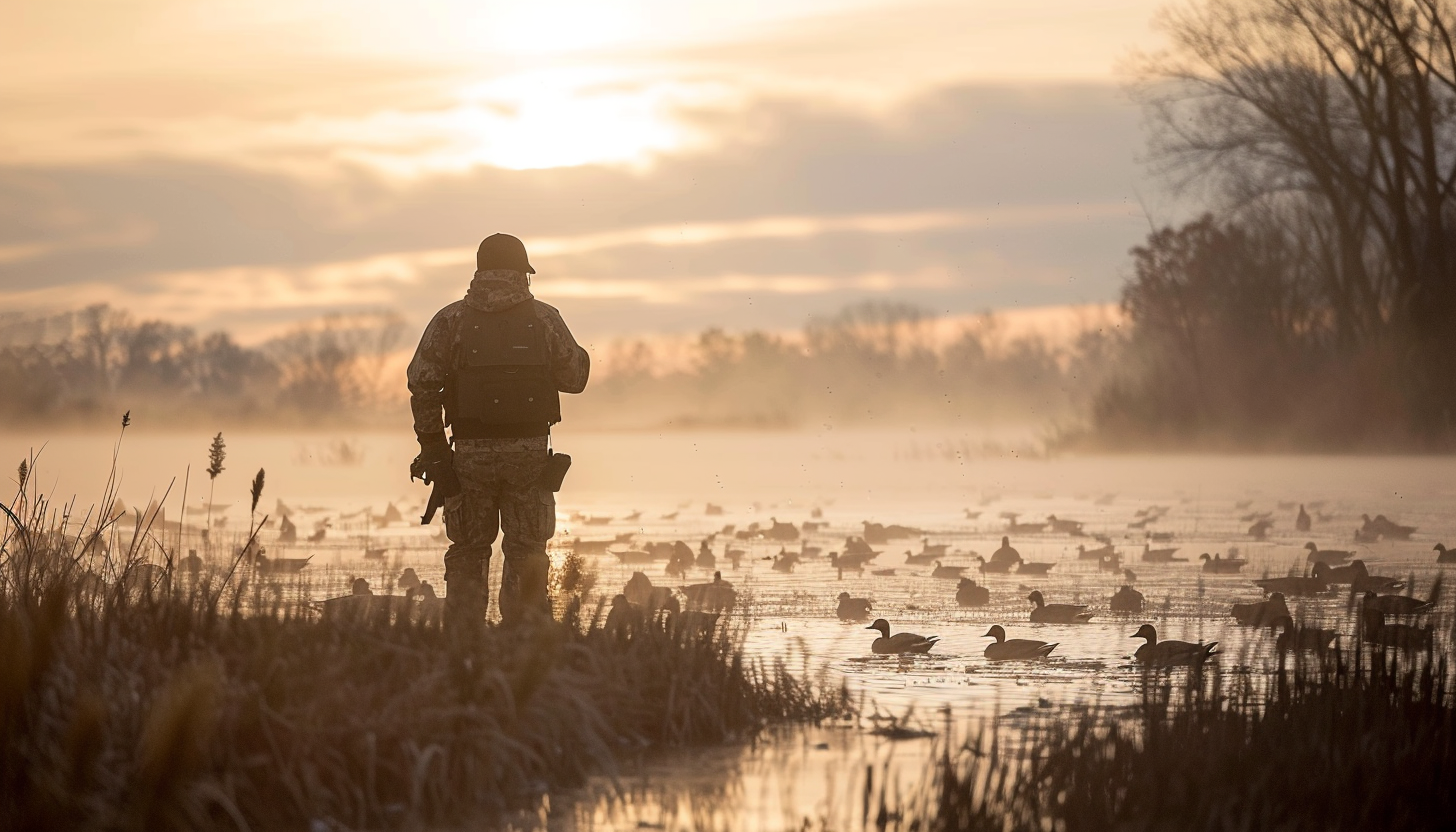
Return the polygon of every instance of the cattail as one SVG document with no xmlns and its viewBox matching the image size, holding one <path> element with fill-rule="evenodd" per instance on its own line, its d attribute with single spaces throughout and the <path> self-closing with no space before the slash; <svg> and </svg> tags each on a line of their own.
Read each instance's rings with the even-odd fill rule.
<svg viewBox="0 0 1456 832">
<path fill-rule="evenodd" d="M 224 471 L 223 463 L 226 455 L 226 448 L 222 433 L 220 431 L 213 439 L 209 452 L 210 464 L 207 471 L 213 480 Z"/>
<path fill-rule="evenodd" d="M 265 472 L 261 467 L 253 479 L 251 487 L 251 504 L 250 513 L 255 512 L 258 505 L 264 484 Z"/>
</svg>

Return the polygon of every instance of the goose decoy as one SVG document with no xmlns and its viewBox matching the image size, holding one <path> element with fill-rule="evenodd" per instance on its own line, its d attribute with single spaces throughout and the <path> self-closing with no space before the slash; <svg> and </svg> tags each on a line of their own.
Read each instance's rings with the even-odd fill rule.
<svg viewBox="0 0 1456 832">
<path fill-rule="evenodd" d="M 1087 623 L 1094 615 L 1087 612 L 1088 607 L 1084 605 L 1058 604 L 1046 605 L 1041 591 L 1033 590 L 1027 598 L 1034 606 L 1029 619 L 1034 623 Z"/>
<path fill-rule="evenodd" d="M 1123 585 L 1112 597 L 1110 601 L 1110 610 L 1115 613 L 1140 613 L 1144 610 L 1145 600 L 1143 594 L 1139 592 L 1129 585 Z"/>
<path fill-rule="evenodd" d="M 1215 554 L 1211 556 L 1206 552 L 1199 556 L 1203 563 L 1202 572 L 1213 574 L 1236 574 L 1246 565 L 1247 561 L 1236 558 L 1221 559 L 1219 555 Z"/>
<path fill-rule="evenodd" d="M 670 588 L 653 586 L 647 575 L 640 571 L 634 573 L 626 583 L 622 594 L 638 609 L 653 612 L 664 609 L 674 613 L 680 610 L 680 604 Z"/>
<path fill-rule="evenodd" d="M 1048 515 L 1047 522 L 1052 532 L 1077 536 L 1083 534 L 1083 522 L 1069 519 L 1061 519 L 1056 517 L 1056 515 Z"/>
<path fill-rule="evenodd" d="M 990 598 L 989 589 L 978 585 L 974 580 L 967 578 L 960 578 L 955 599 L 958 605 L 964 607 L 975 607 L 989 604 Z"/>
<path fill-rule="evenodd" d="M 1281 616 L 1273 625 L 1282 629 L 1276 640 L 1276 650 L 1281 653 L 1293 651 L 1324 652 L 1337 636 L 1336 631 L 1310 627 L 1296 627 L 1291 616 Z"/>
<path fill-rule="evenodd" d="M 798 554 L 786 551 L 781 547 L 780 554 L 773 559 L 772 570 L 783 573 L 791 573 L 798 560 Z"/>
<path fill-rule="evenodd" d="M 1381 536 L 1391 539 L 1408 540 L 1418 528 L 1412 526 L 1405 526 L 1392 522 L 1382 514 L 1378 514 L 1371 524 Z"/>
<path fill-rule="evenodd" d="M 877 619 L 865 629 L 878 630 L 881 635 L 872 642 L 872 651 L 877 654 L 928 653 L 939 639 L 936 635 L 928 638 L 916 634 L 904 632 L 890 636 L 890 625 L 884 618 Z"/>
<path fill-rule="evenodd" d="M 1309 532 L 1312 526 L 1311 516 L 1307 513 L 1304 505 L 1300 504 L 1296 521 L 1296 530 L 1302 532 Z"/>
<path fill-rule="evenodd" d="M 1312 541 L 1305 544 L 1304 548 L 1310 551 L 1305 560 L 1309 563 L 1323 563 L 1327 565 L 1334 566 L 1341 564 L 1350 559 L 1354 556 L 1354 552 L 1343 550 L 1322 550 Z"/>
<path fill-rule="evenodd" d="M 1180 641 L 1159 641 L 1155 627 L 1150 624 L 1143 624 L 1131 638 L 1143 638 L 1147 642 L 1135 651 L 1133 658 L 1144 665 L 1158 667 L 1187 666 L 1197 666 L 1202 664 L 1215 654 L 1215 649 L 1218 643 L 1198 644 Z"/>
<path fill-rule="evenodd" d="M 985 569 L 982 571 L 997 571 L 1004 572 L 1009 570 L 1010 565 L 1022 560 L 1020 553 L 1009 544 L 1009 536 L 1003 536 L 1000 547 L 992 555 L 989 564 L 993 566 L 1004 566 L 998 569 Z"/>
<path fill-rule="evenodd" d="M 613 597 L 610 610 L 602 628 L 608 633 L 619 638 L 631 638 L 643 625 L 643 619 L 640 610 L 629 602 L 625 595 L 619 593 Z"/>
<path fill-rule="evenodd" d="M 1456 563 L 1456 550 L 1448 550 L 1443 543 L 1437 543 L 1432 550 L 1438 552 L 1437 564 L 1443 564 Z"/>
<path fill-rule="evenodd" d="M 1276 591 L 1267 600 L 1253 603 L 1233 604 L 1231 614 L 1239 624 L 1247 626 L 1270 626 L 1281 617 L 1290 617 L 1284 594 Z"/>
<path fill-rule="evenodd" d="M 1046 658 L 1059 644 L 1027 639 L 1006 640 L 1004 628 L 999 625 L 993 625 L 983 637 L 990 637 L 996 640 L 985 648 L 984 655 L 988 660 L 995 661 L 1037 660 Z"/>
<path fill-rule="evenodd" d="M 870 599 L 851 597 L 848 592 L 841 592 L 838 597 L 837 617 L 844 621 L 859 621 L 867 618 L 872 605 Z"/>
<path fill-rule="evenodd" d="M 1394 595 L 1378 595 L 1373 592 L 1367 591 L 1362 596 L 1365 609 L 1376 610 L 1385 615 L 1394 615 L 1399 616 L 1421 614 L 1431 611 L 1434 607 L 1434 600 L 1424 601 L 1410 596 Z"/>
<path fill-rule="evenodd" d="M 1328 591 L 1329 587 L 1328 583 L 1317 577 L 1290 576 L 1286 577 L 1256 579 L 1252 582 L 1268 592 L 1281 592 L 1287 595 L 1297 596 L 1318 594 Z"/>
<path fill-rule="evenodd" d="M 1131 570 L 1123 568 L 1120 554 L 1114 554 L 1101 557 L 1098 562 L 1098 570 L 1108 572 L 1117 572 L 1121 571 L 1127 574 L 1131 574 Z M 1136 581 L 1135 575 L 1127 579 Z"/>
<path fill-rule="evenodd" d="M 944 566 L 939 561 L 935 561 L 936 566 L 930 577 L 940 579 L 959 580 L 965 567 L 951 566 Z"/>
<path fill-rule="evenodd" d="M 398 578 L 396 583 L 397 587 L 412 590 L 418 589 L 421 585 L 421 581 L 413 567 L 406 567 Z"/>
<path fill-rule="evenodd" d="M 1273 521 L 1266 518 L 1257 520 L 1247 530 L 1247 535 L 1255 540 L 1261 541 L 1266 539 L 1269 531 L 1274 525 Z"/>
<path fill-rule="evenodd" d="M 928 538 L 922 538 L 922 546 L 921 555 L 930 556 L 943 556 L 947 554 L 949 548 L 949 544 L 930 544 Z"/>
<path fill-rule="evenodd" d="M 1115 555 L 1115 547 L 1111 544 L 1106 544 L 1094 549 L 1089 549 L 1083 544 L 1078 544 L 1077 548 L 1078 552 L 1078 560 L 1100 560 L 1106 557 L 1110 557 Z"/>
<path fill-rule="evenodd" d="M 1017 567 L 1017 574 L 1038 575 L 1046 575 L 1055 565 L 1055 563 L 1047 562 L 1037 562 L 1021 561 Z"/>
<path fill-rule="evenodd" d="M 1017 561 L 1004 561 L 999 563 L 992 561 L 987 561 L 977 555 L 975 559 L 979 562 L 979 570 L 984 574 L 1004 574 L 1009 573 L 1010 569 Z"/>
</svg>

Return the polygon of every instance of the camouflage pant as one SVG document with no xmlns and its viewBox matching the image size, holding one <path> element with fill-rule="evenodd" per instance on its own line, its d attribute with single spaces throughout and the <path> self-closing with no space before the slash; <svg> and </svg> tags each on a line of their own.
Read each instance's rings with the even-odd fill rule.
<svg viewBox="0 0 1456 832">
<path fill-rule="evenodd" d="M 502 533 L 503 572 L 499 598 L 502 621 L 518 621 L 529 608 L 551 614 L 546 582 L 549 569 L 546 547 L 555 530 L 555 494 L 537 485 L 548 458 L 546 437 L 537 438 L 457 440 L 452 461 L 463 492 L 445 502 L 444 512 L 447 535 L 452 542 L 445 555 L 446 619 L 450 625 L 483 622 L 489 597 L 489 562 L 496 535 Z"/>
</svg>

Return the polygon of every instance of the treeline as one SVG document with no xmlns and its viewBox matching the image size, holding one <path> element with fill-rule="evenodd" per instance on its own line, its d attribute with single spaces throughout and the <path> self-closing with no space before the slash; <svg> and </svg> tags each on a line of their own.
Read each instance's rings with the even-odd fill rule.
<svg viewBox="0 0 1456 832">
<path fill-rule="evenodd" d="M 1116 340 L 1109 330 L 1088 330 L 1074 346 L 1055 347 L 1038 337 L 1008 338 L 990 314 L 950 334 L 942 320 L 914 307 L 890 303 L 857 305 L 795 333 L 705 331 L 687 350 L 652 339 L 626 339 L 609 346 L 585 394 L 565 398 L 566 416 L 574 427 L 616 429 L 721 427 L 744 428 L 800 428 L 823 424 L 865 426 L 922 422 L 1036 425 L 1072 421 L 1094 394 Z M 256 347 L 239 346 L 226 331 L 202 335 L 189 328 L 99 306 L 48 316 L 0 316 L 0 383 L 9 394 L 0 400 L 0 414 L 7 423 L 83 424 L 130 409 L 142 424 L 400 426 L 408 417 L 402 369 L 409 353 L 401 321 L 391 315 L 323 319 Z"/>
<path fill-rule="evenodd" d="M 138 320 L 125 311 L 100 305 L 53 315 L 2 314 L 0 320 L 0 413 L 6 423 L 87 424 L 129 409 L 141 423 L 153 424 L 313 424 L 321 418 L 331 423 L 367 421 L 375 416 L 381 397 L 384 370 L 403 333 L 403 321 L 394 315 L 334 316 L 300 326 L 257 347 L 240 346 L 226 331 L 201 335 L 191 328 L 156 320 Z"/>
<path fill-rule="evenodd" d="M 617 343 L 610 357 L 611 374 L 567 407 L 603 427 L 693 427 L 800 428 L 826 424 L 860 426 L 915 424 L 1043 425 L 1072 422 L 1097 391 L 1117 342 L 1112 330 L 1088 328 L 1074 344 L 1058 347 L 1039 337 L 1003 338 L 993 315 L 948 334 L 943 321 L 910 305 L 873 302 L 849 307 L 830 319 L 814 322 L 794 335 L 708 330 L 674 359 L 676 369 L 664 373 L 661 352 L 646 340 Z"/>
<path fill-rule="evenodd" d="M 1456 54 L 1451 27 L 1456 15 L 1448 0 L 1205 0 L 1173 10 L 1164 19 L 1172 47 L 1142 62 L 1139 89 L 1154 124 L 1153 155 L 1164 173 L 1211 196 L 1215 211 L 1182 227 L 1158 230 L 1133 253 L 1135 274 L 1123 291 L 1123 308 L 1131 324 L 1125 365 L 1095 399 L 1079 441 L 1101 446 L 1256 447 L 1320 449 L 1450 449 L 1456 445 Z"/>
</svg>

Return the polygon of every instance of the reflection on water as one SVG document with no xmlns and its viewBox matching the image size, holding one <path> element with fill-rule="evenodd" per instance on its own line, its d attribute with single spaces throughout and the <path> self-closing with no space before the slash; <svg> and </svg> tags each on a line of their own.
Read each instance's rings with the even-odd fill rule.
<svg viewBox="0 0 1456 832">
<path fill-rule="evenodd" d="M 825 525 L 803 541 L 822 550 L 785 575 L 770 568 L 781 543 L 719 535 L 713 548 L 725 578 L 736 586 L 749 623 L 745 639 L 750 654 L 791 656 L 809 671 L 825 666 L 865 697 L 868 710 L 900 714 L 911 707 L 934 722 L 943 707 L 961 720 L 1030 709 L 1129 704 L 1136 700 L 1140 676 L 1130 663 L 1138 623 L 1152 621 L 1163 638 L 1221 642 L 1222 664 L 1262 672 L 1269 632 L 1233 626 L 1228 607 L 1264 597 L 1250 578 L 1305 570 L 1305 542 L 1355 551 L 1373 573 L 1410 580 L 1415 594 L 1425 597 L 1437 572 L 1433 544 L 1456 543 L 1456 463 L 1448 458 L 1141 457 L 1047 459 L 967 456 L 970 438 L 907 432 L 828 432 L 800 435 L 755 434 L 567 435 L 557 441 L 576 461 L 560 499 L 557 557 L 572 538 L 601 539 L 632 532 L 635 548 L 647 541 L 684 539 L 693 548 L 712 531 L 812 519 Z M 439 528 L 415 526 L 426 489 L 407 480 L 414 441 L 405 436 L 228 436 L 228 470 L 217 480 L 216 502 L 228 524 L 220 542 L 239 542 L 247 519 L 247 481 L 260 466 L 268 471 L 263 510 L 291 509 L 301 537 L 325 527 L 321 541 L 280 544 L 264 533 L 270 556 L 315 558 L 295 588 L 316 598 L 345 593 L 349 578 L 361 574 L 386 591 L 405 565 L 441 588 Z M 644 788 L 639 773 L 622 773 L 624 803 L 586 794 L 571 815 L 604 828 L 797 828 L 805 816 L 834 815 L 861 798 L 866 767 L 884 766 L 886 755 L 909 756 L 908 773 L 924 767 L 925 742 L 867 745 L 862 731 L 841 729 L 767 743 L 747 755 L 732 752 L 667 761 Z M 1045 533 L 1012 536 L 1024 559 L 1056 564 L 1048 576 L 986 575 L 991 604 L 970 610 L 956 605 L 956 581 L 930 578 L 934 564 L 906 564 L 905 553 L 922 547 L 919 538 L 885 544 L 870 568 L 894 574 L 840 573 L 825 558 L 870 521 L 922 528 L 929 542 L 948 547 L 941 561 L 979 579 L 972 552 L 987 556 L 998 547 L 1010 513 L 1023 523 L 1055 516 L 1084 522 L 1087 533 L 1105 535 L 1121 551 L 1149 605 L 1144 615 L 1112 615 L 1106 602 L 1126 578 L 1077 557 L 1076 544 L 1097 545 L 1092 539 Z M 143 507 L 175 478 L 167 518 L 175 521 L 187 465 L 192 464 L 187 503 L 197 507 L 205 497 L 206 433 L 192 436 L 129 435 L 120 455 L 126 504 Z M 98 496 L 111 456 L 111 437 L 59 436 L 44 449 L 38 470 L 42 489 L 56 495 Z M 871 599 L 874 613 L 901 629 L 942 638 L 930 655 L 908 659 L 872 656 L 866 623 L 841 623 L 834 615 L 839 592 Z M 1050 660 L 1032 665 L 992 665 L 981 656 L 990 624 L 1003 624 L 1009 635 L 1059 643 Z M 680 586 L 710 579 L 706 569 L 671 579 L 660 562 L 633 567 L 601 554 L 588 558 L 598 574 L 592 601 L 609 597 L 639 568 L 658 585 Z M 1087 603 L 1097 615 L 1086 625 L 1029 624 L 1029 589 L 1038 588 L 1050 603 Z M 1352 634 L 1345 593 L 1289 600 L 1296 614 Z M 1381 514 L 1419 529 L 1412 541 L 1354 542 L 1361 513 Z M 1240 575 L 1205 575 L 1197 559 L 1202 552 L 1227 554 L 1233 549 L 1249 562 Z M 1170 538 L 1182 562 L 1150 564 L 1139 561 L 1150 532 Z M 46 437 L 0 436 L 0 458 L 16 462 Z M 1267 541 L 1255 541 L 1245 533 L 1254 512 L 1270 512 L 1274 525 Z M 1316 517 L 1310 533 L 1294 530 L 1300 502 Z M 1167 512 L 1144 528 L 1133 528 L 1154 504 Z M 736 570 L 724 555 L 729 544 L 745 552 Z M 603 526 L 573 522 L 580 515 L 613 518 Z M 405 519 L 381 522 L 390 503 Z M 385 549 L 383 560 L 364 560 L 365 549 Z"/>
</svg>

